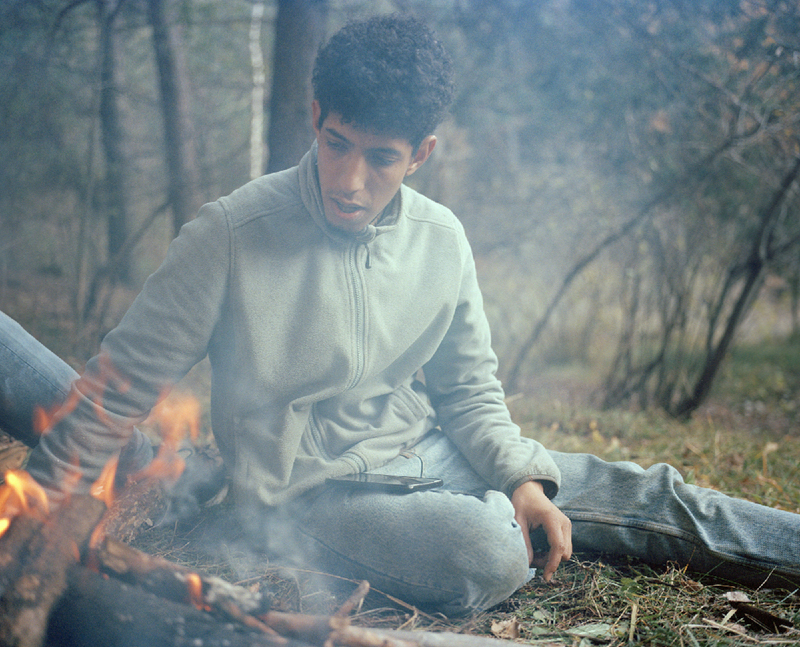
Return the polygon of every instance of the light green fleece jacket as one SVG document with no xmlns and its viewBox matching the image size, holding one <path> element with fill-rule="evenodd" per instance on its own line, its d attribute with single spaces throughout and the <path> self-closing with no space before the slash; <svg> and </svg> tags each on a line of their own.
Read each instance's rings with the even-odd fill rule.
<svg viewBox="0 0 800 647">
<path fill-rule="evenodd" d="M 197 218 L 183 227 L 161 267 L 151 277 L 119 325 L 104 338 L 101 351 L 72 390 L 78 406 L 43 437 L 31 460 L 32 473 L 40 480 L 53 485 L 79 461 L 82 490 L 96 478 L 108 458 L 124 444 L 133 425 L 144 419 L 160 395 L 208 353 L 212 367 L 211 423 L 236 494 L 274 507 L 324 482 L 327 477 L 377 468 L 416 443 L 432 428 L 439 425 L 492 488 L 508 493 L 529 477 L 543 480 L 550 497 L 558 487 L 559 471 L 541 444 L 522 441 L 505 405 L 471 252 L 461 224 L 450 211 L 403 185 L 376 224 L 355 235 L 332 228 L 323 217 L 314 146 L 296 168 L 254 180 L 232 194 L 202 208 Z"/>
</svg>

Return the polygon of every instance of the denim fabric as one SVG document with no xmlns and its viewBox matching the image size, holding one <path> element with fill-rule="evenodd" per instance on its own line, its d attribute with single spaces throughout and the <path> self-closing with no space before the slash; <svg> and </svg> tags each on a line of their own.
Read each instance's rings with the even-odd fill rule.
<svg viewBox="0 0 800 647">
<path fill-rule="evenodd" d="M 800 515 L 729 497 L 717 491 L 685 483 L 676 468 L 662 463 L 646 469 L 631 462 L 606 462 L 592 455 L 551 452 L 562 473 L 563 486 L 553 502 L 572 520 L 574 550 L 630 555 L 652 563 L 677 562 L 698 571 L 754 587 L 764 586 L 800 587 Z"/>
<path fill-rule="evenodd" d="M 337 486 L 318 488 L 291 506 L 291 514 L 307 541 L 304 549 L 324 568 L 345 576 L 370 581 L 373 587 L 425 607 L 453 614 L 490 607 L 505 599 L 529 580 L 533 573 L 528 565 L 527 552 L 520 527 L 514 520 L 514 510 L 508 497 L 499 491 L 491 490 L 444 435 L 435 429 L 411 451 L 403 454 L 375 472 L 394 475 L 435 477 L 444 480 L 445 488 L 401 495 L 370 492 Z"/>
<path fill-rule="evenodd" d="M 417 604 L 453 614 L 487 608 L 509 596 L 530 578 L 524 541 L 508 497 L 490 489 L 445 435 L 435 430 L 414 447 L 375 472 L 399 475 L 439 477 L 446 483 L 443 489 L 404 495 L 381 494 L 326 487 L 316 488 L 276 513 L 255 515 L 242 510 L 246 528 L 268 553 L 313 560 L 322 567 L 355 578 L 368 579 L 374 587 Z M 750 586 L 800 586 L 800 516 L 726 496 L 718 492 L 686 484 L 675 469 L 662 463 L 646 470 L 631 462 L 608 463 L 592 455 L 549 452 L 562 472 L 562 486 L 554 501 L 572 521 L 575 550 L 633 556 L 651 563 L 676 562 Z M 30 428 L 34 405 L 62 402 L 76 373 L 0 312 L 0 428 L 31 445 L 37 440 Z M 131 464 L 149 460 L 150 443 L 138 431 L 123 452 Z M 298 529 L 304 541 L 297 543 Z"/>
<path fill-rule="evenodd" d="M 4 313 L 0 311 L 0 429 L 31 447 L 38 443 L 38 437 L 33 428 L 34 411 L 38 406 L 48 410 L 56 407 L 66 400 L 71 384 L 78 376 L 74 370 L 25 331 L 19 324 Z M 130 440 L 120 453 L 118 474 L 123 475 L 135 472 L 149 463 L 153 455 L 151 442 L 136 428 Z"/>
<path fill-rule="evenodd" d="M 527 580 L 527 552 L 508 497 L 488 489 L 444 435 L 434 431 L 412 451 L 376 471 L 396 475 L 439 477 L 445 482 L 445 489 L 406 495 L 373 494 L 327 489 L 307 496 L 293 511 L 322 565 L 350 577 L 368 579 L 376 588 L 452 614 L 491 606 L 509 596 Z M 606 462 L 592 455 L 550 452 L 562 472 L 562 487 L 554 501 L 573 522 L 573 540 L 575 551 L 632 556 L 656 565 L 672 561 L 749 586 L 800 587 L 800 516 L 726 496 L 716 491 L 686 484 L 676 469 L 661 463 L 646 470 L 631 462 Z"/>
</svg>

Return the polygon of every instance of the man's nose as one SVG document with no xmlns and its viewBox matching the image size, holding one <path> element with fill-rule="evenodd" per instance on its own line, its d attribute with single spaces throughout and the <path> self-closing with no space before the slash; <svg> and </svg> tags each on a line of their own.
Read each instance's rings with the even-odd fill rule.
<svg viewBox="0 0 800 647">
<path fill-rule="evenodd" d="M 366 161 L 362 155 L 353 153 L 345 158 L 343 168 L 339 179 L 340 191 L 350 194 L 356 193 L 365 187 L 368 169 Z"/>
</svg>

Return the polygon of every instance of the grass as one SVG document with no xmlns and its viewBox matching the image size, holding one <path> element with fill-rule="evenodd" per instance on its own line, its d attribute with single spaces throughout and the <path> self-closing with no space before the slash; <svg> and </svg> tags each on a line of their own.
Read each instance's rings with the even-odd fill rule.
<svg viewBox="0 0 800 647">
<path fill-rule="evenodd" d="M 800 340 L 740 347 L 731 355 L 708 403 L 687 424 L 678 422 L 657 411 L 599 410 L 591 406 L 586 376 L 562 370 L 543 375 L 531 394 L 513 399 L 510 406 L 524 433 L 557 450 L 590 452 L 609 460 L 632 460 L 644 466 L 663 461 L 676 465 L 687 481 L 800 514 L 800 429 L 797 424 L 800 411 Z M 590 561 L 574 560 L 561 569 L 554 585 L 538 581 L 522 590 L 484 622 L 484 630 L 499 619 L 517 618 L 522 643 L 564 645 L 599 643 L 611 645 L 713 645 L 800 644 L 800 592 L 747 591 L 755 605 L 794 624 L 792 634 L 776 635 L 738 621 L 724 595 L 732 586 L 700 584 L 678 566 L 653 567 L 637 562 L 609 562 L 601 558 Z"/>
<path fill-rule="evenodd" d="M 635 562 L 609 563 L 601 559 L 583 562 L 576 559 L 566 565 L 554 585 L 539 581 L 523 589 L 499 609 L 482 620 L 483 628 L 491 631 L 491 626 L 502 620 L 515 619 L 519 624 L 520 641 L 530 644 L 567 645 L 603 643 L 609 645 L 715 645 L 800 644 L 800 633 L 777 635 L 749 626 L 733 615 L 734 610 L 724 595 L 725 588 L 700 584 L 673 564 L 659 569 Z M 748 592 L 753 605 L 800 626 L 800 599 L 783 591 Z"/>
<path fill-rule="evenodd" d="M 600 410 L 592 405 L 591 376 L 581 369 L 558 369 L 542 373 L 528 394 L 510 397 L 509 407 L 524 433 L 557 450 L 591 452 L 609 460 L 633 460 L 644 466 L 663 461 L 676 465 L 687 481 L 800 514 L 800 430 L 797 424 L 797 404 L 800 399 L 800 345 L 799 341 L 740 348 L 729 359 L 709 402 L 687 423 L 680 423 L 656 411 Z M 453 631 L 515 638 L 523 644 L 580 647 L 595 645 L 669 645 L 693 647 L 717 645 L 800 644 L 800 591 L 747 590 L 753 605 L 794 625 L 789 633 L 775 634 L 739 618 L 724 594 L 738 587 L 699 580 L 675 564 L 654 567 L 634 560 L 610 560 L 604 557 L 580 555 L 561 567 L 553 584 L 535 579 L 506 602 L 491 611 L 457 621 L 423 613 L 374 591 L 354 621 L 364 625 Z M 278 607 L 305 612 L 330 612 L 347 597 L 354 583 L 304 571 L 289 571 L 267 565 L 261 575 L 241 583 L 273 591 Z M 145 533 L 138 542 L 142 549 L 236 581 L 236 576 L 197 550 L 199 527 L 175 527 Z"/>
</svg>

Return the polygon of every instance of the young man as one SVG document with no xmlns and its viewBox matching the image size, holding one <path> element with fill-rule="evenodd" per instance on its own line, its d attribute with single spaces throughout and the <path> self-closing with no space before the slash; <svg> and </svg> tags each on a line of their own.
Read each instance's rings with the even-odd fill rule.
<svg viewBox="0 0 800 647">
<path fill-rule="evenodd" d="M 450 65 L 443 49 L 426 27 L 412 18 L 382 17 L 344 27 L 319 54 L 314 73 L 313 123 L 317 141 L 297 167 L 256 180 L 203 209 L 171 245 L 167 258 L 71 390 L 72 404 L 33 450 L 28 470 L 55 495 L 70 482 L 85 491 L 110 457 L 122 447 L 128 471 L 149 460 L 149 447 L 134 430 L 163 392 L 208 353 L 213 367 L 212 422 L 241 522 L 252 541 L 270 552 L 284 553 L 299 536 L 302 556 L 335 571 L 370 580 L 378 588 L 423 606 L 455 614 L 486 608 L 504 599 L 528 580 L 530 564 L 539 566 L 548 581 L 574 548 L 628 554 L 655 562 L 678 561 L 751 583 L 800 583 L 800 517 L 684 484 L 675 470 L 663 464 L 645 471 L 630 463 L 607 464 L 592 456 L 548 452 L 537 442 L 521 437 L 504 403 L 470 249 L 459 221 L 448 210 L 405 187 L 402 180 L 423 165 L 436 146 L 435 130 L 451 97 Z M 22 389 L 6 386 L 5 402 L 46 402 L 46 396 L 11 397 L 51 368 L 54 358 L 45 358 L 32 378 L 28 355 L 42 354 L 10 320 L 0 320 L 0 350 L 24 368 L 4 383 L 26 383 Z M 444 488 L 401 495 L 332 486 L 325 479 L 360 472 L 442 478 Z M 20 405 L 12 418 L 25 421 L 30 412 Z"/>
</svg>

